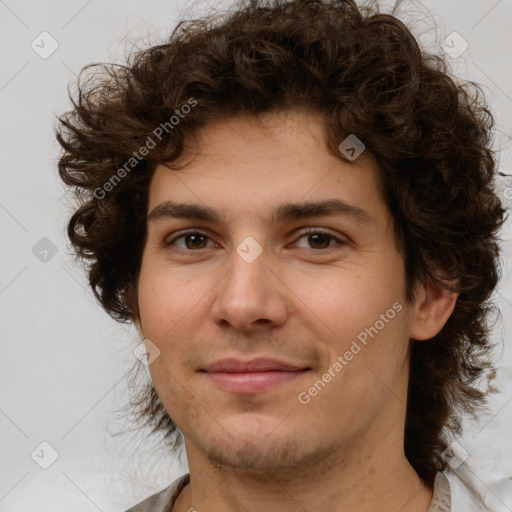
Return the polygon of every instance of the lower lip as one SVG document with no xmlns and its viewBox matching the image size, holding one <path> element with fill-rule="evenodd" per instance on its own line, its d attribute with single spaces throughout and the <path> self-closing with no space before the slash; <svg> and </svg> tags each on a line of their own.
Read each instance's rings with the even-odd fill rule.
<svg viewBox="0 0 512 512">
<path fill-rule="evenodd" d="M 219 388 L 225 391 L 233 393 L 256 393 L 266 391 L 286 382 L 290 381 L 305 373 L 308 370 L 300 371 L 275 371 L 253 372 L 242 373 L 222 372 L 207 372 L 207 374 Z"/>
</svg>

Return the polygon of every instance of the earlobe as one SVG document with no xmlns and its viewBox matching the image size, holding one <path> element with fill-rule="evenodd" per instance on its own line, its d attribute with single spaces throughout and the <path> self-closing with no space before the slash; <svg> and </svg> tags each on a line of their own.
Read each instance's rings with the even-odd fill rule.
<svg viewBox="0 0 512 512">
<path fill-rule="evenodd" d="M 449 290 L 431 278 L 427 278 L 427 282 L 418 290 L 415 298 L 413 312 L 411 319 L 410 338 L 418 340 L 427 340 L 437 335 L 442 329 L 448 320 L 454 309 L 458 295 L 458 293 Z"/>
</svg>

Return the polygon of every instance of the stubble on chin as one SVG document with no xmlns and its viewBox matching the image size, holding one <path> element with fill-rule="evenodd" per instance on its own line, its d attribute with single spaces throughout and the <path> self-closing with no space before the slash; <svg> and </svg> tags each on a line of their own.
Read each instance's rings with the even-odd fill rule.
<svg viewBox="0 0 512 512">
<path fill-rule="evenodd" d="M 205 456 L 210 464 L 221 473 L 230 473 L 251 478 L 252 480 L 274 482 L 278 481 L 283 482 L 289 479 L 295 481 L 300 478 L 310 479 L 313 474 L 322 474 L 339 463 L 332 460 L 332 448 L 324 447 L 313 449 L 311 443 L 288 438 L 274 441 L 278 444 L 273 444 L 269 441 L 247 441 L 241 448 L 237 448 L 236 443 L 228 441 L 224 444 L 212 443 L 206 447 Z"/>
</svg>

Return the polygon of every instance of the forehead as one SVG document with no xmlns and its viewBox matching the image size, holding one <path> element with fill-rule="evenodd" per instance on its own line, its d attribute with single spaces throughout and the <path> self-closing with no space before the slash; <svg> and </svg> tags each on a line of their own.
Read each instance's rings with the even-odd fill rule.
<svg viewBox="0 0 512 512">
<path fill-rule="evenodd" d="M 281 112 L 265 115 L 259 119 L 248 116 L 234 116 L 211 123 L 201 128 L 187 144 L 185 155 L 176 163 L 170 163 L 166 166 L 160 165 L 155 170 L 150 188 L 149 211 L 164 201 L 174 201 L 202 203 L 218 210 L 245 210 L 256 207 L 259 212 L 268 211 L 270 215 L 275 215 L 276 204 L 316 202 L 328 199 L 339 199 L 349 204 L 372 211 L 375 216 L 384 215 L 385 205 L 381 194 L 378 167 L 371 155 L 363 153 L 357 160 L 349 163 L 332 154 L 327 145 L 323 118 L 318 114 L 299 112 Z"/>
</svg>

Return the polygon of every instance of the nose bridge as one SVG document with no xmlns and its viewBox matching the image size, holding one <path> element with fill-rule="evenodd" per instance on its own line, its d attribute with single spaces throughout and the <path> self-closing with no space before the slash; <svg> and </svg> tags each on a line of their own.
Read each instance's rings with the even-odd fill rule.
<svg viewBox="0 0 512 512">
<path fill-rule="evenodd" d="M 226 322 L 239 329 L 247 330 L 258 324 L 264 323 L 281 324 L 286 318 L 286 307 L 282 288 L 270 268 L 271 260 L 260 245 L 252 238 L 247 236 L 235 249 L 230 256 L 230 269 L 219 286 L 213 313 L 217 322 Z"/>
<path fill-rule="evenodd" d="M 245 236 L 238 244 L 234 246 L 229 258 L 229 263 L 232 269 L 227 276 L 229 288 L 241 292 L 248 288 L 254 288 L 253 293 L 257 293 L 264 284 L 265 277 L 268 271 L 267 265 L 269 264 L 268 251 L 264 251 L 263 234 L 258 235 L 259 242 L 254 236 Z"/>
</svg>

